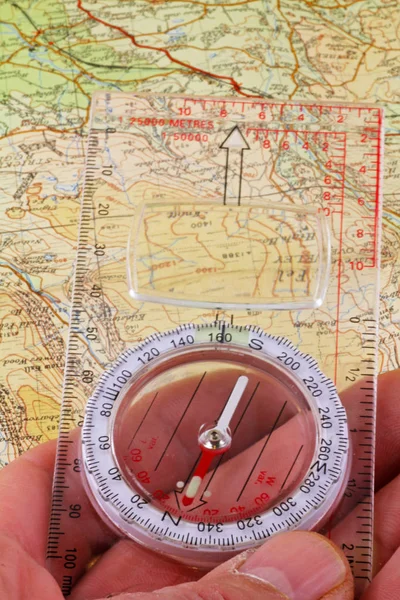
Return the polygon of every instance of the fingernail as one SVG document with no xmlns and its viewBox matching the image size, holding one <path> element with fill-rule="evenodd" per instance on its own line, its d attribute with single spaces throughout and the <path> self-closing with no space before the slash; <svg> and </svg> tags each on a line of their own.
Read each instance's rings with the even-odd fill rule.
<svg viewBox="0 0 400 600">
<path fill-rule="evenodd" d="M 315 533 L 301 532 L 289 532 L 271 538 L 267 543 L 248 558 L 239 568 L 239 572 L 258 578 L 274 586 L 279 592 L 292 600 L 317 600 L 344 582 L 347 572 L 347 568 L 341 556 L 327 539 Z"/>
</svg>

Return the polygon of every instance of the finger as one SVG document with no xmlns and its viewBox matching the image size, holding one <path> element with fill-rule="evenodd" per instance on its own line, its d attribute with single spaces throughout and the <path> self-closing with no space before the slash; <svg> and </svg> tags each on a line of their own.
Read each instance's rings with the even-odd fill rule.
<svg viewBox="0 0 400 600">
<path fill-rule="evenodd" d="M 383 374 L 378 377 L 378 397 L 377 408 L 376 439 L 376 489 L 379 489 L 390 481 L 400 473 L 400 404 L 398 400 L 398 396 L 400 387 L 400 369 Z"/>
<path fill-rule="evenodd" d="M 104 595 L 121 593 L 128 590 L 132 592 L 143 591 L 152 591 L 164 587 L 172 586 L 199 579 L 203 575 L 203 571 L 182 565 L 163 556 L 147 550 L 128 540 L 120 540 L 100 558 L 84 577 L 76 585 L 71 595 L 71 600 L 94 600 Z"/>
<path fill-rule="evenodd" d="M 353 599 L 353 583 L 349 566 L 346 560 L 339 550 L 325 538 L 316 534 L 304 532 L 291 532 L 276 536 L 255 552 L 247 553 L 237 556 L 208 574 L 197 582 L 183 584 L 148 593 L 128 593 L 116 596 L 113 600 L 162 600 L 166 598 L 173 600 L 201 599 L 208 600 L 219 598 L 226 600 L 307 600 L 345 600 Z"/>
<path fill-rule="evenodd" d="M 44 565 L 45 561 L 52 493 L 53 476 L 56 448 L 56 439 L 31 450 L 2 470 L 0 474 L 0 533 L 8 536 L 18 542 L 25 551 L 40 565 Z M 77 566 L 77 571 L 82 572 L 92 557 L 108 548 L 116 537 L 105 527 L 92 507 L 84 489 L 80 473 L 74 473 L 75 477 L 69 477 L 69 487 L 66 491 L 64 508 L 68 507 L 68 493 L 74 498 L 74 503 L 79 502 L 81 507 L 81 514 L 85 524 L 77 523 L 78 519 L 72 519 L 68 531 L 80 549 Z M 79 430 L 75 430 L 71 435 L 72 445 L 71 462 L 72 466 L 79 450 Z"/>
<path fill-rule="evenodd" d="M 378 492 L 375 497 L 374 544 L 374 557 L 377 570 L 380 570 L 390 559 L 400 545 L 400 476 L 398 476 Z"/>
<path fill-rule="evenodd" d="M 0 599 L 5 600 L 62 600 L 62 594 L 57 584 L 46 569 L 39 565 L 21 546 L 16 540 L 0 534 L 0 553 L 1 557 L 0 566 Z"/>
<path fill-rule="evenodd" d="M 208 419 L 208 399 L 212 396 L 217 415 L 226 401 L 228 393 L 240 373 L 236 368 L 224 371 L 218 369 L 207 374 L 196 393 L 196 398 L 180 425 L 158 471 L 157 475 L 146 490 L 151 494 L 157 488 L 166 492 L 174 488 L 178 481 L 184 481 L 196 461 L 199 451 L 197 444 L 197 435 L 199 424 Z M 175 426 L 198 383 L 196 377 L 192 376 L 182 380 L 173 381 L 158 392 L 157 400 L 134 443 L 136 452 L 142 452 L 141 458 L 140 469 L 141 473 L 151 473 L 174 432 Z M 265 392 L 260 387 L 258 399 L 257 419 L 252 419 L 251 425 L 241 429 L 240 435 L 235 438 L 228 458 L 238 455 L 268 431 L 276 405 L 272 402 L 265 402 Z M 397 440 L 396 416 L 398 411 L 393 410 L 393 402 L 387 402 L 387 390 L 392 390 L 392 380 L 386 384 L 385 378 L 380 388 L 384 417 L 392 425 L 378 428 L 386 433 L 378 438 L 378 452 L 377 461 L 378 475 L 383 472 L 383 479 L 392 471 L 385 466 L 387 444 L 387 440 L 400 451 L 400 446 Z M 136 424 L 141 423 L 149 408 L 154 395 L 146 394 L 140 403 L 133 403 L 129 408 L 123 421 L 116 446 L 116 454 L 129 455 L 128 450 Z M 361 396 L 364 397 L 364 391 L 354 387 L 343 392 L 342 399 L 347 409 L 350 429 L 356 429 Z M 354 431 L 353 436 L 353 447 L 356 451 L 353 461 L 351 478 L 355 478 L 358 471 L 357 450 L 361 447 L 357 442 L 357 435 L 364 437 L 364 432 Z M 252 391 L 250 386 L 238 408 L 236 420 L 239 419 Z M 355 495 L 342 506 L 342 515 L 349 512 L 358 498 Z M 135 479 L 135 463 L 127 465 L 127 480 Z M 280 426 L 291 418 L 292 414 L 286 410 Z M 141 451 L 141 445 L 151 447 L 150 451 Z M 270 398 L 277 395 L 268 389 Z M 396 380 L 400 377 L 397 373 Z"/>
<path fill-rule="evenodd" d="M 385 566 L 375 577 L 365 593 L 364 593 L 361 600 L 398 600 L 399 596 L 400 582 L 400 549 L 397 549 L 389 561 Z"/>
<path fill-rule="evenodd" d="M 17 460 L 12 462 L 1 471 L 0 478 L 0 533 L 16 540 L 27 553 L 40 564 L 44 564 L 47 535 L 51 498 L 51 494 L 56 447 L 56 441 L 52 440 L 31 450 Z"/>
</svg>

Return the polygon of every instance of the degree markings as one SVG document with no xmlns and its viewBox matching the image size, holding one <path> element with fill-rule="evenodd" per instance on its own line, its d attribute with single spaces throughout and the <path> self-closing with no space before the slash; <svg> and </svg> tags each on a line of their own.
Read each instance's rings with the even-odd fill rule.
<svg viewBox="0 0 400 600">
<path fill-rule="evenodd" d="M 222 332 L 220 323 L 195 326 L 191 324 L 157 336 L 158 341 L 144 341 L 135 349 L 128 349 L 112 368 L 100 378 L 101 383 L 89 401 L 83 429 L 85 440 L 83 447 L 83 465 L 87 480 L 100 511 L 119 528 L 122 533 L 149 546 L 154 543 L 148 532 L 153 527 L 167 544 L 167 552 L 178 558 L 196 551 L 196 547 L 200 545 L 212 551 L 213 543 L 227 550 L 242 550 L 253 546 L 273 533 L 289 527 L 293 528 L 317 513 L 318 507 L 330 505 L 341 487 L 345 461 L 348 448 L 348 436 L 345 412 L 331 382 L 319 370 L 314 359 L 296 350 L 290 342 L 282 338 L 278 339 L 261 332 L 259 327 L 225 325 L 225 333 L 232 332 L 232 343 L 247 348 L 255 333 L 263 343 L 262 349 L 256 351 L 276 359 L 282 347 L 291 351 L 302 364 L 297 380 L 310 373 L 316 376 L 323 391 L 322 398 L 310 399 L 318 406 L 336 406 L 332 413 L 333 427 L 329 430 L 321 430 L 322 434 L 333 443 L 327 462 L 327 470 L 337 471 L 334 476 L 321 473 L 321 481 L 306 495 L 297 491 L 293 496 L 297 503 L 296 508 L 287 512 L 280 517 L 273 515 L 271 510 L 260 513 L 261 523 L 248 530 L 248 534 L 239 532 L 236 521 L 223 523 L 223 531 L 218 535 L 198 531 L 197 524 L 182 519 L 177 526 L 166 528 L 161 523 L 162 512 L 150 502 L 146 501 L 138 494 L 139 499 L 132 506 L 131 499 L 136 492 L 123 481 L 112 482 L 113 489 L 108 488 L 105 499 L 99 488 L 104 482 L 104 477 L 108 478 L 108 470 L 116 465 L 111 451 L 99 449 L 98 436 L 110 435 L 109 427 L 97 409 L 103 399 L 104 391 L 119 375 L 123 366 L 130 369 L 133 375 L 141 368 L 136 362 L 136 356 L 151 344 L 159 344 L 160 356 L 170 349 L 168 343 L 179 336 L 181 331 L 192 331 L 195 338 L 194 346 L 207 342 L 203 332 L 201 339 L 196 339 L 196 333 L 205 330 L 213 333 Z M 203 374 L 172 435 L 176 433 L 205 374 Z M 235 341 L 235 333 L 248 330 L 248 345 L 240 337 Z M 113 410 L 117 411 L 121 395 L 116 398 Z M 276 420 L 275 428 L 285 407 L 284 404 Z M 302 445 L 295 460 L 299 458 L 303 449 Z M 188 547 L 182 547 L 183 540 L 187 540 Z M 313 462 L 320 451 L 318 446 Z M 197 559 L 195 553 L 192 560 L 195 564 Z M 229 342 L 224 341 L 223 346 L 229 346 Z M 151 406 L 144 415 L 145 419 Z M 151 404 L 156 401 L 155 396 Z M 321 426 L 319 419 L 317 425 Z"/>
</svg>

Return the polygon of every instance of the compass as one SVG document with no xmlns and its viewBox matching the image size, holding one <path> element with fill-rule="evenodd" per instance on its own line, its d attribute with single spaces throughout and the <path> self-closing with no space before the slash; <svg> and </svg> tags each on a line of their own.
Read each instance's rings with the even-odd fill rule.
<svg viewBox="0 0 400 600">
<path fill-rule="evenodd" d="M 320 529 L 340 501 L 346 485 L 349 467 L 349 437 L 345 410 L 331 380 L 322 373 L 312 357 L 299 351 L 285 338 L 271 336 L 255 326 L 238 327 L 221 322 L 202 325 L 188 324 L 162 334 L 154 334 L 137 346 L 124 352 L 104 375 L 87 405 L 82 434 L 82 448 L 85 484 L 92 502 L 101 517 L 121 535 L 187 564 L 209 568 L 241 551 L 258 546 L 277 532 L 294 529 Z"/>
</svg>

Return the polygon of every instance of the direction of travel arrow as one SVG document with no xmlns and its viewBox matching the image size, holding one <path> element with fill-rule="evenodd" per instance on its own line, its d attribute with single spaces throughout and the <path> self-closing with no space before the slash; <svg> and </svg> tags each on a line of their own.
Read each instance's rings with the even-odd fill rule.
<svg viewBox="0 0 400 600">
<path fill-rule="evenodd" d="M 237 193 L 233 196 L 237 198 L 237 203 L 240 207 L 241 199 L 242 178 L 243 166 L 243 154 L 245 150 L 249 150 L 250 148 L 238 126 L 235 126 L 230 132 L 219 148 L 226 150 L 226 164 L 224 190 L 224 205 L 227 205 L 227 198 L 228 178 L 230 172 L 234 176 L 237 169 L 234 167 L 239 157 L 239 167 L 238 186 Z M 235 178 L 231 179 L 231 185 Z"/>
</svg>

